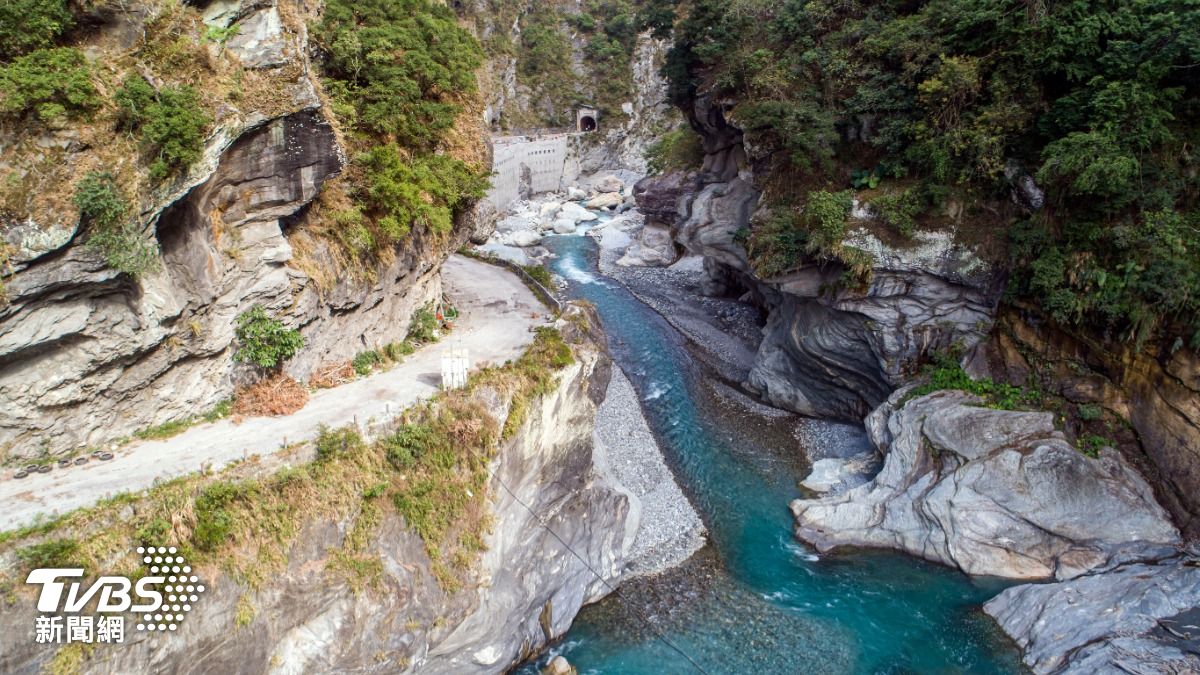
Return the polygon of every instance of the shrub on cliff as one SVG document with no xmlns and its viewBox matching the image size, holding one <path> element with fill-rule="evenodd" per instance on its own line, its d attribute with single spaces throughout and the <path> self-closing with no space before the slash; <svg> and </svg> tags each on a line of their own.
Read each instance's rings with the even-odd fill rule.
<svg viewBox="0 0 1200 675">
<path fill-rule="evenodd" d="M 91 69 L 82 52 L 73 48 L 38 49 L 16 59 L 9 64 L 0 68 L 0 114 L 18 117 L 32 112 L 44 123 L 61 125 L 67 118 L 93 110 L 100 105 L 101 100 L 91 81 Z"/>
<path fill-rule="evenodd" d="M 363 204 L 378 216 L 378 226 L 384 236 L 382 243 L 389 243 L 405 237 L 414 225 L 421 226 L 434 233 L 445 234 L 452 230 L 454 210 L 466 200 L 484 196 L 489 180 L 461 161 L 444 155 L 408 156 L 393 144 L 375 146 L 356 160 L 364 169 L 366 186 L 361 195 Z"/>
<path fill-rule="evenodd" d="M 53 46 L 58 37 L 74 26 L 74 18 L 65 0 L 5 0 L 0 6 L 0 60 L 11 59 L 36 49 L 41 49 Z"/>
<path fill-rule="evenodd" d="M 77 184 L 74 199 L 75 204 L 80 210 L 81 220 L 88 232 L 87 246 L 101 255 L 108 266 L 119 271 L 138 277 L 156 268 L 159 262 L 158 249 L 146 239 L 131 214 L 132 208 L 116 184 L 113 175 L 107 172 L 91 171 Z"/>
<path fill-rule="evenodd" d="M 212 122 L 211 116 L 200 104 L 199 98 L 194 89 L 186 85 L 168 85 L 157 91 L 140 76 L 130 76 L 117 93 L 115 99 L 119 109 L 119 124 L 125 131 L 137 131 L 147 152 L 151 156 L 150 173 L 152 178 L 159 179 L 165 178 L 173 171 L 190 165 L 201 157 L 207 128 Z"/>
<path fill-rule="evenodd" d="M 422 0 L 329 0 L 321 21 L 314 26 L 313 37 L 325 54 L 324 64 L 330 91 L 343 105 L 357 110 L 357 125 L 365 131 L 394 137 L 402 145 L 412 148 L 432 148 L 453 124 L 461 109 L 461 95 L 475 90 L 475 70 L 483 60 L 479 43 L 459 25 L 452 11 L 443 4 Z"/>
<path fill-rule="evenodd" d="M 283 362 L 293 357 L 304 345 L 304 339 L 297 330 L 287 328 L 279 320 L 269 316 L 261 305 L 257 304 L 237 317 L 235 334 L 239 344 L 234 356 L 235 361 L 249 363 L 265 369 L 279 369 Z"/>
</svg>

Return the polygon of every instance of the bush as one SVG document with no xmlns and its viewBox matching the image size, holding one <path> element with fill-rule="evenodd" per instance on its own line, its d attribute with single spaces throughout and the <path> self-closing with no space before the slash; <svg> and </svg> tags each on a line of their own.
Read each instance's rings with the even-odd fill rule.
<svg viewBox="0 0 1200 675">
<path fill-rule="evenodd" d="M 393 433 L 380 441 L 381 446 L 389 463 L 397 470 L 404 470 L 412 467 L 416 461 L 424 455 L 438 440 L 434 430 L 427 424 L 407 424 L 400 427 Z"/>
<path fill-rule="evenodd" d="M 553 280 L 551 272 L 543 265 L 525 265 L 521 267 L 531 278 L 544 287 L 550 290 L 554 288 Z"/>
<path fill-rule="evenodd" d="M 1024 408 L 1036 408 L 1041 402 L 1041 394 L 1035 390 L 1029 390 L 1005 383 L 998 383 L 989 378 L 973 379 L 962 369 L 956 353 L 937 353 L 932 356 L 932 361 L 923 368 L 923 375 L 926 381 L 912 389 L 905 397 L 905 401 L 942 390 L 959 390 L 979 396 L 985 400 L 987 406 L 1003 410 L 1012 410 Z"/>
<path fill-rule="evenodd" d="M 346 456 L 352 451 L 364 448 L 365 444 L 361 436 L 355 428 L 351 426 L 342 427 L 337 429 L 331 429 L 322 425 L 315 443 L 317 458 L 320 462 L 339 457 Z"/>
<path fill-rule="evenodd" d="M 66 118 L 93 110 L 102 103 L 91 81 L 91 69 L 82 52 L 73 48 L 55 48 L 38 50 L 16 59 L 9 65 L 0 67 L 0 113 L 11 116 L 20 116 L 32 112 L 44 123 L 61 124 Z"/>
<path fill-rule="evenodd" d="M 134 221 L 130 220 L 131 206 L 118 188 L 112 175 L 107 172 L 91 171 L 77 184 L 74 201 L 81 213 L 81 219 L 89 232 L 87 246 L 101 255 L 109 267 L 128 274 L 136 278 L 157 268 L 159 261 L 158 248 L 146 240 Z"/>
<path fill-rule="evenodd" d="M 0 6 L 0 60 L 8 60 L 36 49 L 52 47 L 58 37 L 73 27 L 74 18 L 65 0 L 5 0 Z"/>
<path fill-rule="evenodd" d="M 445 234 L 452 230 L 455 209 L 468 199 L 483 197 L 488 185 L 488 179 L 461 161 L 444 155 L 438 155 L 412 158 L 404 156 L 395 144 L 375 146 L 357 159 L 363 168 L 366 183 L 365 206 L 379 216 L 379 227 L 387 242 L 396 241 L 408 235 L 412 226 L 421 226 L 434 233 Z"/>
<path fill-rule="evenodd" d="M 240 345 L 234 355 L 234 361 L 249 363 L 265 369 L 278 369 L 282 363 L 295 355 L 304 346 L 304 339 L 297 330 L 287 328 L 278 320 L 268 316 L 262 306 L 257 304 L 237 317 L 235 334 Z"/>
<path fill-rule="evenodd" d="M 378 350 L 368 350 L 359 353 L 353 358 L 351 364 L 356 374 L 360 376 L 365 376 L 370 374 L 374 367 L 383 362 L 383 357 Z"/>
<path fill-rule="evenodd" d="M 920 197 L 916 190 L 910 188 L 895 192 L 890 192 L 873 199 L 871 203 L 879 212 L 881 218 L 886 225 L 894 229 L 905 237 L 912 237 L 916 226 L 916 216 L 920 213 L 922 205 Z"/>
<path fill-rule="evenodd" d="M 369 132 L 390 136 L 408 148 L 432 149 L 453 124 L 461 109 L 461 95 L 475 90 L 475 70 L 482 61 L 482 51 L 477 41 L 457 23 L 454 13 L 445 5 L 427 0 L 331 0 L 326 3 L 322 20 L 314 27 L 313 37 L 325 54 L 325 70 L 333 97 L 344 106 L 356 110 L 356 123 Z"/>
<path fill-rule="evenodd" d="M 1098 404 L 1080 404 L 1078 407 L 1078 416 L 1081 421 L 1092 421 L 1099 420 L 1103 414 L 1103 408 Z"/>
<path fill-rule="evenodd" d="M 195 500 L 194 511 L 196 522 L 192 532 L 192 540 L 197 549 L 204 551 L 214 551 L 221 547 L 229 538 L 236 523 L 235 518 L 229 507 L 239 500 L 253 497 L 258 491 L 258 485 L 249 481 L 236 482 L 232 481 L 220 481 L 211 484 L 205 488 Z"/>
<path fill-rule="evenodd" d="M 807 260 L 820 259 L 838 260 L 859 271 L 860 266 L 869 269 L 871 261 L 868 257 L 863 261 L 857 253 L 863 253 L 841 244 L 852 204 L 850 191 L 832 192 L 822 190 L 808 193 L 802 213 L 798 215 L 790 204 L 782 203 L 774 205 L 767 220 L 751 231 L 747 250 L 757 273 L 765 278 L 779 276 L 796 268 Z"/>
<path fill-rule="evenodd" d="M 415 310 L 410 319 L 410 324 L 405 341 L 417 344 L 435 342 L 438 338 L 439 325 L 431 303 Z"/>
<path fill-rule="evenodd" d="M 177 169 L 189 166 L 201 157 L 207 129 L 213 119 L 201 106 L 195 89 L 185 85 L 169 85 L 156 92 L 141 76 L 130 76 L 115 96 L 119 111 L 120 126 L 128 131 L 139 131 L 145 151 L 152 156 L 150 171 L 152 179 L 161 180 Z"/>
</svg>

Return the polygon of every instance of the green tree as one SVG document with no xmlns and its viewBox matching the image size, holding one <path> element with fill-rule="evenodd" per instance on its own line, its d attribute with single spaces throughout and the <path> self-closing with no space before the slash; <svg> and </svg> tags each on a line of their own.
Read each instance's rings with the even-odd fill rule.
<svg viewBox="0 0 1200 675">
<path fill-rule="evenodd" d="M 280 321 L 268 315 L 262 306 L 257 304 L 237 317 L 235 335 L 239 344 L 234 356 L 235 361 L 252 364 L 265 369 L 278 370 L 285 361 L 293 357 L 304 345 L 304 338 L 297 330 L 288 328 Z"/>
<path fill-rule="evenodd" d="M 109 267 L 136 277 L 156 269 L 159 263 L 158 248 L 146 239 L 131 214 L 132 208 L 109 172 L 92 171 L 85 175 L 76 186 L 74 203 L 80 209 L 81 219 L 89 234 L 87 246 L 101 255 Z"/>
</svg>

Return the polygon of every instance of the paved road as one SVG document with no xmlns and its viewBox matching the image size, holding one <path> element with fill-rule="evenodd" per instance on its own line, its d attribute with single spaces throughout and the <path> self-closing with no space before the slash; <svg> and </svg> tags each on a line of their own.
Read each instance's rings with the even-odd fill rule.
<svg viewBox="0 0 1200 675">
<path fill-rule="evenodd" d="M 548 312 L 514 274 L 502 268 L 454 254 L 443 267 L 444 289 L 462 313 L 453 330 L 442 342 L 426 346 L 386 372 L 314 393 L 305 408 L 287 417 L 246 418 L 238 425 L 229 420 L 195 426 L 167 440 L 135 442 L 120 449 L 113 461 L 89 463 L 13 481 L 7 471 L 0 483 L 0 532 L 31 523 L 41 514 L 65 513 L 111 495 L 145 489 L 159 481 L 198 471 L 207 464 L 215 469 L 253 455 L 270 455 L 289 443 L 313 439 L 321 425 L 338 426 L 390 419 L 411 405 L 434 394 L 440 385 L 442 352 L 448 347 L 468 349 L 473 367 L 517 358 L 533 338 L 531 328 L 550 319 Z"/>
</svg>

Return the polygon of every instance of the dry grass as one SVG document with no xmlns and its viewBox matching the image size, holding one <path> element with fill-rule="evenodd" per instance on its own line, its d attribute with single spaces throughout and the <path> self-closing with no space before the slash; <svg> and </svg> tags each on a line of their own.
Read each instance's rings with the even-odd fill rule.
<svg viewBox="0 0 1200 675">
<path fill-rule="evenodd" d="M 351 361 L 347 360 L 343 362 L 325 365 L 317 370 L 309 380 L 309 386 L 319 389 L 326 389 L 335 387 L 355 380 L 357 375 Z"/>
<path fill-rule="evenodd" d="M 304 386 L 289 376 L 279 373 L 243 388 L 237 392 L 232 413 L 238 416 L 279 416 L 292 414 L 304 407 L 309 398 L 309 392 Z"/>
</svg>

